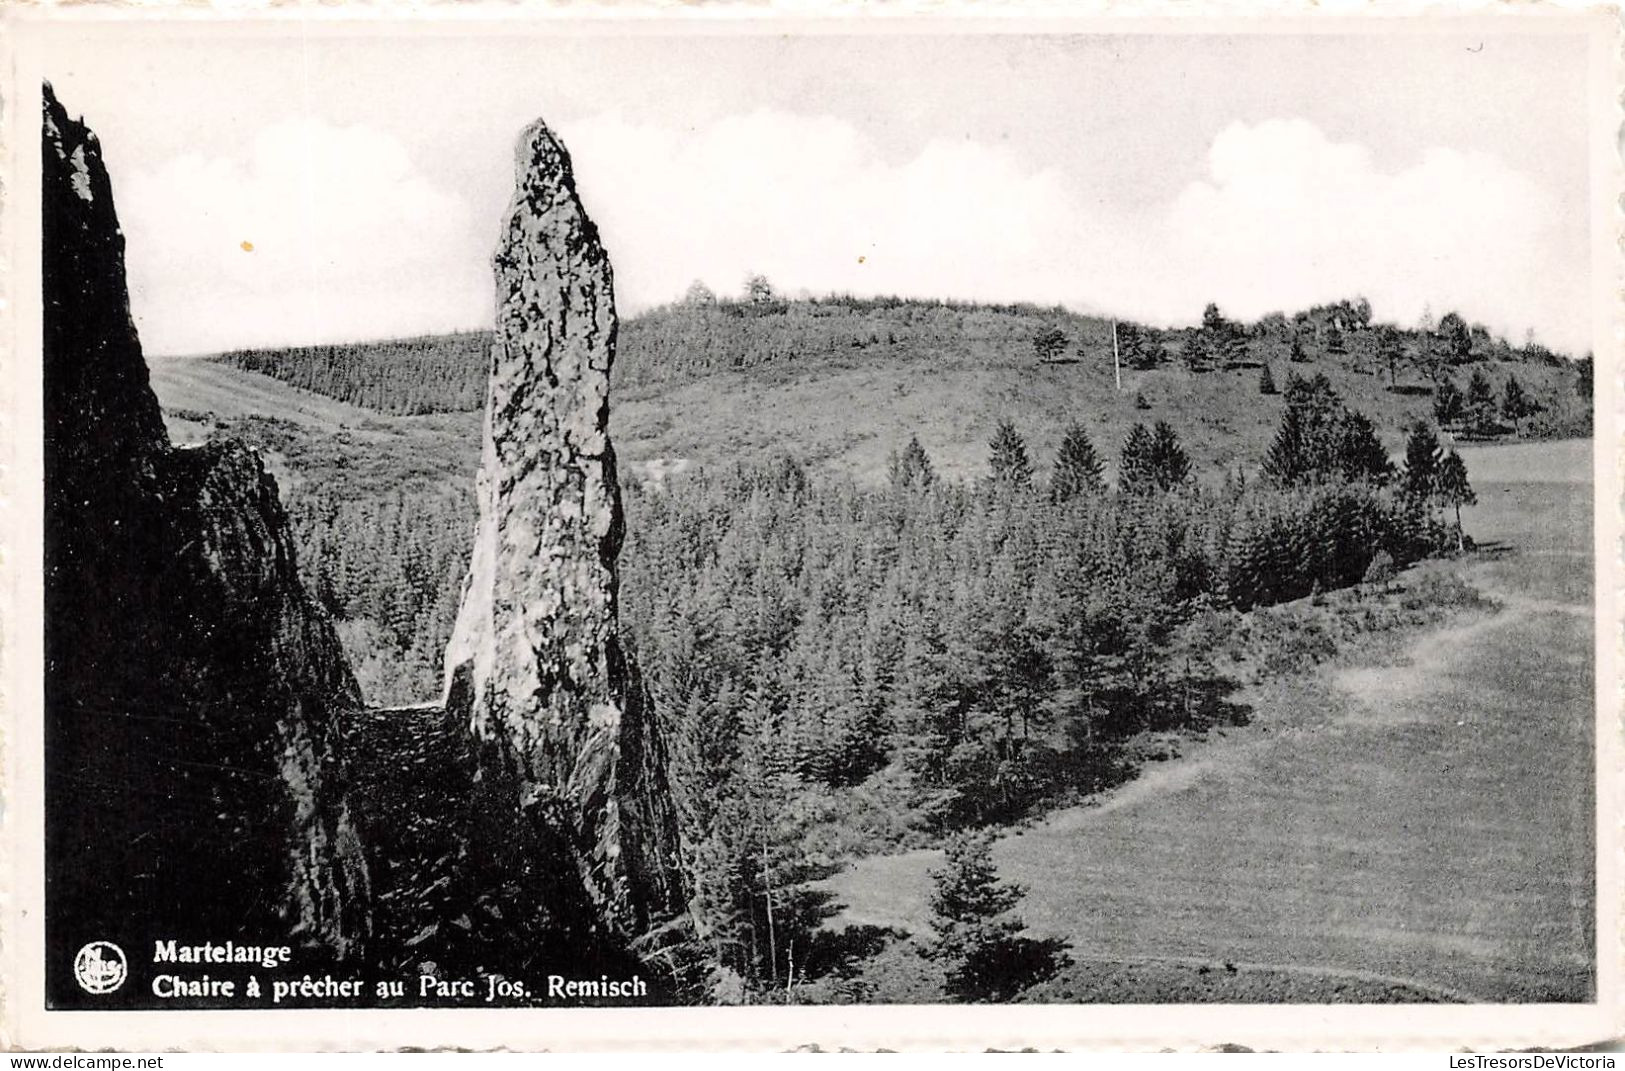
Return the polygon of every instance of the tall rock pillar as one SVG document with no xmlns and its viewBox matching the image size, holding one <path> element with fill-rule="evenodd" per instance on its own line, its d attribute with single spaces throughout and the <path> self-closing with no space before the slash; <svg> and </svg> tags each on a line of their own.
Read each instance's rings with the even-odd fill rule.
<svg viewBox="0 0 1625 1071">
<path fill-rule="evenodd" d="M 626 936 L 638 933 L 651 921 L 678 908 L 675 817 L 665 782 L 663 752 L 637 675 L 617 637 L 617 559 L 625 527 L 609 430 L 609 382 L 617 335 L 611 265 L 577 195 L 568 152 L 540 120 L 523 132 L 516 154 L 516 190 L 494 261 L 497 307 L 477 493 L 480 513 L 471 564 L 447 658 L 447 713 L 464 718 L 478 741 L 482 777 L 517 795 L 517 805 L 552 837 L 571 844 L 599 922 Z"/>
</svg>

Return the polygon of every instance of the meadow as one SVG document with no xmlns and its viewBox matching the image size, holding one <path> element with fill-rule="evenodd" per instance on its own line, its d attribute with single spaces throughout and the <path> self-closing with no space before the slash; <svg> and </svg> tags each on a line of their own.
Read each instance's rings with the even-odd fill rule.
<svg viewBox="0 0 1625 1071">
<path fill-rule="evenodd" d="M 1022 912 L 1033 933 L 1068 940 L 1076 965 L 1028 994 L 1028 999 L 1115 1002 L 1186 1000 L 1356 1000 L 1587 1001 L 1594 994 L 1594 646 L 1590 475 L 1587 442 L 1475 448 L 1468 463 L 1487 474 L 1465 521 L 1483 549 L 1474 559 L 1417 567 L 1458 572 L 1489 601 L 1394 647 L 1379 640 L 1306 672 L 1248 689 L 1249 725 L 1216 730 L 1122 787 L 1004 837 L 994 849 L 1001 875 L 1027 888 Z M 859 860 L 824 886 L 845 909 L 830 923 L 925 933 L 931 871 L 941 854 L 919 851 Z M 867 984 L 878 999 L 918 989 L 932 969 L 900 943 L 873 963 Z"/>
</svg>

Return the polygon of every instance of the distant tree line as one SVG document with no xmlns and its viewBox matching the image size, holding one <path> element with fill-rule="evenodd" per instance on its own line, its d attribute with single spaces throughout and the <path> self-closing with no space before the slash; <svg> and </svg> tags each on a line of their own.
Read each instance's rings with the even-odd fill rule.
<svg viewBox="0 0 1625 1071">
<path fill-rule="evenodd" d="M 213 358 L 230 366 L 274 377 L 295 387 L 382 412 L 403 415 L 475 410 L 482 406 L 489 372 L 490 333 L 478 332 L 393 340 L 277 349 L 251 349 L 228 352 Z"/>
<path fill-rule="evenodd" d="M 1516 434 L 1522 430 L 1523 421 L 1544 411 L 1545 406 L 1528 392 L 1515 374 L 1509 373 L 1498 390 L 1482 369 L 1474 369 L 1464 392 L 1450 375 L 1441 377 L 1434 392 L 1433 417 L 1441 427 L 1452 428 L 1480 438 L 1511 431 Z M 1590 384 L 1583 380 L 1577 381 L 1577 390 L 1583 394 Z M 1589 372 L 1589 362 L 1582 367 Z"/>
<path fill-rule="evenodd" d="M 1517 348 L 1453 312 L 1410 329 L 1372 322 L 1369 302 L 1359 299 L 1314 307 L 1291 316 L 1273 312 L 1250 324 L 1231 319 L 1211 302 L 1194 328 L 1161 328 L 1076 315 L 1057 308 L 838 296 L 786 301 L 764 276 L 747 277 L 738 298 L 720 298 L 699 282 L 680 301 L 623 322 L 615 374 L 618 389 L 636 389 L 728 372 L 881 352 L 888 362 L 934 362 L 1032 354 L 1042 363 L 1111 362 L 1115 335 L 1118 361 L 1125 370 L 1183 369 L 1193 374 L 1261 366 L 1260 391 L 1268 395 L 1275 387 L 1271 363 L 1335 362 L 1385 378 L 1396 391 L 1403 375 L 1441 391 L 1453 368 L 1492 361 L 1575 368 L 1575 396 L 1590 402 L 1581 380 L 1590 370 L 1532 341 Z M 214 359 L 340 400 L 394 415 L 471 411 L 483 405 L 491 334 L 474 332 L 388 341 L 226 353 Z M 1547 434 L 1585 430 L 1561 425 L 1534 429 Z M 1508 422 L 1515 432 L 1524 427 L 1521 416 Z M 1530 390 L 1529 400 L 1552 408 Z"/>
<path fill-rule="evenodd" d="M 1147 370 L 1167 365 L 1180 366 L 1193 373 L 1254 366 L 1283 358 L 1295 364 L 1316 360 L 1336 361 L 1370 373 L 1385 374 L 1396 388 L 1402 367 L 1435 383 L 1448 367 L 1486 361 L 1532 363 L 1560 367 L 1573 362 L 1528 338 L 1521 348 L 1450 311 L 1435 323 L 1430 315 L 1412 329 L 1374 322 L 1369 301 L 1358 298 L 1301 310 L 1290 318 L 1279 312 L 1268 313 L 1252 324 L 1228 318 L 1216 303 L 1208 303 L 1195 327 L 1155 328 L 1128 321 L 1115 323 L 1117 355 L 1124 367 Z M 1031 338 L 1032 349 L 1041 361 L 1055 361 L 1073 344 L 1070 335 L 1052 323 L 1039 329 Z M 1078 341 L 1078 357 L 1099 356 L 1093 337 Z M 1111 354 L 1109 336 L 1105 353 Z"/>
</svg>

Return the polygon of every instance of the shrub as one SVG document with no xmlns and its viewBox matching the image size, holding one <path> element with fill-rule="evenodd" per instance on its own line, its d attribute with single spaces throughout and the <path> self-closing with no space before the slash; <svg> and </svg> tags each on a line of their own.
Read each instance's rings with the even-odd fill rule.
<svg viewBox="0 0 1625 1071">
<path fill-rule="evenodd" d="M 1396 574 L 1395 562 L 1386 550 L 1380 550 L 1371 561 L 1361 581 L 1366 584 L 1385 584 L 1391 581 Z"/>
</svg>

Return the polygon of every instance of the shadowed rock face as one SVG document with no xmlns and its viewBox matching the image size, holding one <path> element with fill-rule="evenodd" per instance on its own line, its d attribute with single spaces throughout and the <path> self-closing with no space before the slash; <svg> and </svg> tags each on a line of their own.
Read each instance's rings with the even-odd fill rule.
<svg viewBox="0 0 1625 1071">
<path fill-rule="evenodd" d="M 576 194 L 568 153 L 539 121 L 524 132 L 516 152 L 516 192 L 494 262 L 498 307 L 477 492 L 480 512 L 471 567 L 447 657 L 449 713 L 464 719 L 480 742 L 480 764 L 490 781 L 516 794 L 519 807 L 551 835 L 574 844 L 581 876 L 600 923 L 626 936 L 638 933 L 653 919 L 678 909 L 675 818 L 665 780 L 663 754 L 637 674 L 617 640 L 617 563 L 624 527 L 614 456 L 607 434 L 609 379 L 617 332 L 610 263 Z"/>
<path fill-rule="evenodd" d="M 290 943 L 332 960 L 358 954 L 370 927 L 367 874 L 345 800 L 345 770 L 336 750 L 337 718 L 359 707 L 359 693 L 331 624 L 298 582 L 289 527 L 274 484 L 254 452 L 232 440 L 183 451 L 170 447 L 130 315 L 123 259 L 124 247 L 97 138 L 68 114 L 45 87 L 42 188 L 44 335 L 46 770 L 48 992 L 55 1003 L 84 999 L 68 973 L 75 949 L 94 939 L 137 950 L 153 938 Z M 136 976 L 120 993 L 97 1007 L 152 998 Z"/>
</svg>

